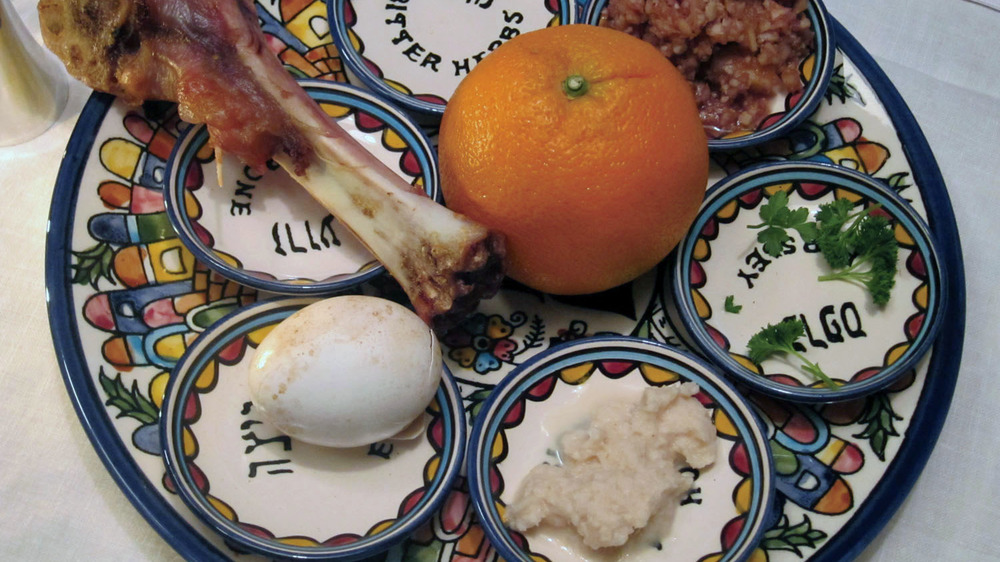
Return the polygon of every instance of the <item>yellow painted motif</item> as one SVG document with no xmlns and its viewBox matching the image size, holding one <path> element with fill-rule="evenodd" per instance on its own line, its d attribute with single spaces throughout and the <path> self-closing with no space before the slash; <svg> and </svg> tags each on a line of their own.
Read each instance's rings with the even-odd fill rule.
<svg viewBox="0 0 1000 562">
<path fill-rule="evenodd" d="M 195 388 L 199 390 L 205 390 L 210 388 L 216 383 L 218 372 L 218 362 L 213 360 L 208 362 L 203 370 L 198 376 L 195 382 Z"/>
<path fill-rule="evenodd" d="M 320 102 L 319 104 L 324 111 L 330 116 L 334 118 L 341 118 L 351 113 L 352 109 L 335 103 Z"/>
<path fill-rule="evenodd" d="M 485 539 L 482 527 L 478 525 L 473 525 L 468 528 L 467 532 L 458 539 L 455 550 L 458 553 L 466 556 L 474 560 L 483 549 Z"/>
<path fill-rule="evenodd" d="M 742 355 L 735 353 L 729 353 L 730 357 L 737 361 L 741 365 L 751 371 L 757 374 L 761 373 L 759 366 L 754 363 L 748 358 Z"/>
<path fill-rule="evenodd" d="M 867 171 L 863 157 L 858 151 L 854 145 L 846 145 L 841 147 L 836 148 L 823 152 L 823 155 L 839 165 L 852 170 L 863 172 Z"/>
<path fill-rule="evenodd" d="M 182 445 L 184 457 L 189 459 L 197 456 L 199 448 L 198 447 L 197 439 L 187 426 L 182 429 Z"/>
<path fill-rule="evenodd" d="M 719 219 L 724 221 L 729 219 L 737 213 L 739 208 L 737 200 L 731 200 L 725 204 L 717 211 L 716 216 Z"/>
<path fill-rule="evenodd" d="M 779 191 L 783 191 L 788 192 L 792 190 L 793 184 L 790 182 L 786 183 L 780 183 L 771 185 L 764 188 L 765 193 L 769 196 L 773 195 Z"/>
<path fill-rule="evenodd" d="M 565 383 L 573 385 L 581 384 L 586 381 L 595 369 L 595 365 L 592 361 L 563 369 L 560 373 L 560 377 Z"/>
<path fill-rule="evenodd" d="M 215 154 L 215 149 L 210 143 L 206 143 L 200 147 L 196 153 L 196 157 L 199 161 L 206 162 L 210 161 Z"/>
<path fill-rule="evenodd" d="M 694 306 L 699 318 L 706 319 L 711 318 L 711 308 L 708 302 L 698 290 L 695 289 L 691 291 Z"/>
<path fill-rule="evenodd" d="M 425 469 L 424 477 L 425 481 L 432 481 L 437 473 L 440 467 L 440 456 L 435 456 L 426 464 Z"/>
<path fill-rule="evenodd" d="M 390 87 L 404 94 L 408 95 L 412 95 L 413 93 L 409 88 L 402 84 L 398 82 L 391 80 L 383 78 L 383 82 Z"/>
<path fill-rule="evenodd" d="M 369 536 L 374 535 L 381 532 L 390 527 L 395 523 L 395 520 L 389 519 L 380 522 L 373 526 L 366 534 Z"/>
<path fill-rule="evenodd" d="M 202 214 L 201 204 L 191 191 L 186 190 L 184 191 L 185 207 L 187 216 L 193 219 L 200 217 Z"/>
<path fill-rule="evenodd" d="M 222 516 L 231 521 L 236 521 L 236 515 L 233 509 L 223 501 L 211 495 L 207 495 L 206 498 L 210 505 Z"/>
<path fill-rule="evenodd" d="M 705 261 L 709 256 L 709 244 L 704 238 L 698 238 L 695 243 L 692 254 L 692 259 L 699 261 Z"/>
<path fill-rule="evenodd" d="M 907 342 L 899 344 L 892 348 L 887 355 L 885 365 L 888 366 L 892 365 L 900 359 L 908 350 L 911 345 Z"/>
<path fill-rule="evenodd" d="M 294 546 L 311 547 L 317 546 L 320 544 L 318 542 L 312 539 L 305 537 L 287 537 L 276 539 L 281 543 Z"/>
<path fill-rule="evenodd" d="M 835 197 L 838 199 L 846 199 L 852 202 L 852 203 L 856 203 L 862 199 L 862 196 L 852 191 L 841 189 L 837 188 L 839 189 L 835 189 Z"/>
<path fill-rule="evenodd" d="M 742 514 L 748 512 L 752 501 L 753 483 L 752 478 L 745 478 L 737 487 L 734 493 L 734 504 L 738 512 Z"/>
<path fill-rule="evenodd" d="M 846 445 L 846 441 L 831 439 L 825 448 L 819 451 L 814 455 L 817 460 L 828 466 L 832 466 L 844 449 Z"/>
<path fill-rule="evenodd" d="M 329 42 L 330 33 L 328 27 L 328 23 L 325 24 L 326 30 L 321 36 L 317 34 L 313 23 L 316 18 L 326 21 L 327 17 L 327 7 L 325 2 L 317 0 L 308 6 L 286 23 L 286 27 L 294 36 L 300 40 L 310 48 L 318 47 Z"/>
<path fill-rule="evenodd" d="M 103 143 L 100 149 L 100 160 L 104 167 L 109 171 L 127 180 L 132 178 L 139 164 L 143 151 L 139 145 L 124 139 L 112 138 Z"/>
<path fill-rule="evenodd" d="M 680 378 L 679 374 L 673 371 L 649 364 L 644 363 L 640 365 L 640 371 L 644 378 L 648 383 L 656 385 L 677 382 Z"/>
<path fill-rule="evenodd" d="M 905 247 L 913 247 L 916 245 L 914 239 L 901 223 L 897 222 L 895 225 L 894 232 L 896 241 L 901 245 Z"/>
<path fill-rule="evenodd" d="M 723 435 L 730 437 L 738 437 L 738 432 L 730 417 L 721 409 L 716 408 L 713 417 L 717 431 Z"/>
<path fill-rule="evenodd" d="M 165 395 L 166 388 L 170 378 L 170 373 L 166 371 L 163 371 L 153 377 L 149 384 L 149 395 L 150 399 L 157 408 L 162 408 L 163 399 Z"/>
<path fill-rule="evenodd" d="M 491 458 L 499 458 L 505 453 L 506 449 L 506 445 L 504 437 L 502 432 L 498 432 L 496 436 L 493 443 L 491 451 Z"/>
<path fill-rule="evenodd" d="M 489 316 L 486 331 L 487 338 L 496 339 L 500 339 L 509 336 L 513 331 L 513 327 L 505 322 L 503 320 L 500 316 L 494 316 Z"/>
<path fill-rule="evenodd" d="M 246 334 L 247 339 L 253 347 L 257 347 L 262 341 L 278 324 L 278 323 L 263 326 Z"/>
<path fill-rule="evenodd" d="M 185 334 L 179 333 L 174 333 L 161 338 L 155 342 L 153 348 L 157 356 L 166 359 L 180 359 L 186 349 L 187 345 Z"/>
<path fill-rule="evenodd" d="M 349 39 L 354 50 L 359 53 L 363 53 L 364 49 L 359 37 L 357 35 L 352 29 L 347 29 L 348 33 Z"/>
<path fill-rule="evenodd" d="M 386 128 L 383 134 L 383 141 L 388 148 L 392 150 L 399 151 L 405 150 L 407 146 L 404 140 L 391 128 Z"/>
<path fill-rule="evenodd" d="M 927 309 L 929 301 L 929 286 L 925 283 L 920 286 L 914 293 L 914 299 L 915 303 L 920 309 L 925 310 Z"/>
<path fill-rule="evenodd" d="M 815 53 L 813 53 L 804 60 L 801 67 L 801 74 L 804 81 L 809 81 L 812 77 L 814 72 L 815 66 Z"/>
</svg>

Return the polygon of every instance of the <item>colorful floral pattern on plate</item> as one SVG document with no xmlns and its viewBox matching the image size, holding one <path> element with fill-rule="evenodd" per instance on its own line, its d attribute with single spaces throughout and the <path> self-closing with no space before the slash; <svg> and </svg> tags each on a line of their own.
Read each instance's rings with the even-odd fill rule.
<svg viewBox="0 0 1000 562">
<path fill-rule="evenodd" d="M 674 295 L 682 320 L 698 348 L 738 380 L 756 390 L 783 399 L 820 402 L 858 398 L 892 384 L 922 358 L 936 336 L 944 310 L 946 291 L 937 252 L 924 221 L 893 191 L 867 176 L 835 165 L 815 162 L 765 164 L 733 175 L 710 189 L 692 228 L 675 253 Z M 821 279 L 832 271 L 815 241 L 807 240 L 794 228 L 781 229 L 789 238 L 771 250 L 758 239 L 767 205 L 777 193 L 788 197 L 787 211 L 808 210 L 807 225 L 816 218 L 817 208 L 843 198 L 851 202 L 852 214 L 867 211 L 887 218 L 899 251 L 895 281 L 888 303 L 876 304 L 867 286 L 857 281 Z M 798 360 L 781 353 L 756 364 L 748 357 L 747 346 L 752 336 L 767 325 L 775 325 L 787 318 L 798 318 L 804 325 L 804 337 L 796 341 L 810 361 L 819 365 L 838 387 L 831 388 L 796 366 Z"/>
<path fill-rule="evenodd" d="M 353 287 L 384 272 L 384 268 L 346 227 L 308 195 L 287 172 L 270 161 L 266 170 L 254 171 L 231 156 L 222 155 L 222 163 L 215 161 L 206 126 L 192 126 L 180 136 L 167 164 L 166 212 L 181 241 L 194 257 L 223 275 L 249 287 L 280 294 L 330 294 Z M 406 115 L 369 94 L 347 85 L 314 80 L 301 82 L 308 93 L 353 137 L 407 182 L 436 199 L 440 199 L 436 154 L 425 134 Z"/>
<path fill-rule="evenodd" d="M 314 300 L 298 298 L 273 300 L 246 307 L 218 322 L 193 345 L 177 365 L 165 394 L 160 427 L 164 458 L 169 470 L 164 485 L 179 493 L 193 510 L 238 548 L 276 557 L 321 559 L 372 556 L 404 539 L 437 510 L 461 469 L 466 440 L 466 423 L 459 390 L 447 369 L 434 401 L 426 409 L 424 430 L 415 439 L 386 441 L 356 448 L 338 449 L 307 444 L 285 436 L 255 414 L 248 385 L 248 370 L 257 346 L 275 325 Z"/>
<path fill-rule="evenodd" d="M 46 287 L 53 338 L 69 394 L 97 453 L 137 511 L 186 559 L 227 559 L 236 556 L 219 534 L 193 515 L 178 495 L 163 485 L 164 470 L 157 423 L 170 370 L 186 348 L 222 316 L 268 295 L 226 279 L 193 258 L 169 227 L 160 230 L 159 240 L 133 239 L 124 225 L 133 220 L 168 225 L 164 213 L 165 164 L 178 135 L 187 127 L 170 104 L 148 103 L 138 109 L 96 93 L 84 109 L 68 146 L 54 193 L 47 240 Z M 928 221 L 942 249 L 951 297 L 939 340 L 923 360 L 889 388 L 862 399 L 828 405 L 803 405 L 752 395 L 774 427 L 771 444 L 778 471 L 777 520 L 764 534 L 757 557 L 772 562 L 844 560 L 858 555 L 902 502 L 927 459 L 946 416 L 957 377 L 965 327 L 962 256 L 949 197 L 926 141 L 893 85 L 848 31 L 832 20 L 840 49 L 829 88 L 816 111 L 787 136 L 759 146 L 712 154 L 711 183 L 759 162 L 813 160 L 848 166 L 886 183 Z M 512 284 L 479 308 L 483 319 L 473 315 L 463 335 L 442 343 L 470 416 L 475 415 L 498 382 L 515 367 L 554 345 L 601 333 L 629 334 L 692 350 L 671 298 L 671 273 L 663 266 L 631 284 L 596 296 L 566 298 L 540 294 Z M 344 81 L 346 74 L 326 26 L 327 4 L 317 1 L 258 2 L 257 11 L 272 48 L 295 76 Z M 406 541 L 390 551 L 394 557 L 440 562 L 497 560 L 472 508 L 465 479 L 459 477 L 441 508 Z M 380 275 L 360 289 L 386 296 L 397 290 Z M 168 274 L 167 263 L 185 266 Z"/>
<path fill-rule="evenodd" d="M 767 435 L 747 401 L 704 361 L 669 347 L 646 340 L 613 336 L 590 338 L 557 346 L 519 367 L 497 386 L 477 417 L 470 439 L 468 469 L 470 491 L 491 542 L 505 560 L 578 560 L 581 554 L 547 539 L 544 532 L 521 534 L 505 527 L 501 515 L 517 491 L 519 483 L 534 466 L 551 461 L 558 437 L 545 431 L 552 416 L 566 416 L 569 408 L 599 407 L 592 396 L 622 397 L 624 390 L 696 382 L 701 390 L 695 397 L 711 410 L 719 439 L 717 461 L 708 468 L 694 471 L 694 487 L 682 500 L 669 535 L 663 538 L 659 548 L 635 555 L 643 559 L 700 560 L 744 560 L 756 549 L 761 534 L 770 524 L 774 476 Z M 589 413 L 581 410 L 563 421 L 586 419 Z"/>
<path fill-rule="evenodd" d="M 799 67 L 803 88 L 799 93 L 776 96 L 773 105 L 774 112 L 763 119 L 755 130 L 734 132 L 722 138 L 708 139 L 709 148 L 713 151 L 725 151 L 743 149 L 783 137 L 809 117 L 822 102 L 833 75 L 837 50 L 836 39 L 825 8 L 820 0 L 809 0 L 807 11 L 815 36 L 816 44 L 812 54 L 802 61 Z M 596 25 L 600 22 L 602 13 L 609 0 L 589 0 L 582 10 L 581 22 Z"/>
<path fill-rule="evenodd" d="M 575 7 L 571 0 L 519 0 L 515 2 L 495 2 L 491 0 L 477 0 L 447 5 L 425 0 L 390 0 L 386 2 L 358 2 L 350 0 L 330 0 L 329 6 L 333 37 L 354 82 L 359 82 L 386 99 L 418 114 L 440 117 L 448 100 L 461 80 L 482 58 L 508 40 L 522 33 L 549 26 L 574 23 Z"/>
</svg>

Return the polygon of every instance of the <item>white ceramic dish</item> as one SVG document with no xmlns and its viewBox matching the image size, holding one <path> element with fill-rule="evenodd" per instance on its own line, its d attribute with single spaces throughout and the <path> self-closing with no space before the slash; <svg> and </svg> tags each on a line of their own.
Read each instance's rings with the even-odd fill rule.
<svg viewBox="0 0 1000 562">
<path fill-rule="evenodd" d="M 799 69 L 803 85 L 802 91 L 796 94 L 776 96 L 772 104 L 775 110 L 772 114 L 764 118 L 755 130 L 733 133 L 724 137 L 708 140 L 709 149 L 713 151 L 727 151 L 738 150 L 762 144 L 789 134 L 815 111 L 825 96 L 834 70 L 837 48 L 835 34 L 830 24 L 830 18 L 821 0 L 809 0 L 806 12 L 815 35 L 815 44 L 811 55 L 802 62 Z M 609 0 L 588 0 L 584 7 L 581 22 L 596 25 L 600 22 L 602 13 Z"/>
<path fill-rule="evenodd" d="M 219 273 L 246 286 L 278 294 L 299 295 L 327 295 L 354 287 L 385 271 L 361 242 L 278 166 L 269 164 L 267 171 L 256 173 L 232 157 L 223 155 L 220 172 L 208 142 L 208 130 L 204 125 L 189 127 L 178 140 L 167 163 L 166 211 L 178 235 L 195 257 Z M 315 80 L 302 82 L 304 88 L 344 129 L 407 182 L 421 187 L 431 198 L 440 201 L 436 152 L 422 130 L 403 112 L 357 88 L 343 84 Z"/>
<path fill-rule="evenodd" d="M 601 335 L 563 344 L 536 356 L 512 372 L 494 390 L 478 414 L 470 438 L 468 468 L 470 494 L 492 545 L 504 560 L 586 560 L 586 555 L 545 534 L 527 535 L 512 531 L 504 525 L 501 513 L 510 502 L 529 469 L 552 458 L 556 435 L 549 435 L 544 427 L 559 427 L 569 409 L 583 405 L 578 416 L 586 420 L 587 410 L 605 398 L 636 394 L 646 387 L 695 382 L 702 390 L 696 397 L 711 409 L 718 436 L 718 458 L 713 465 L 696 473 L 693 492 L 681 502 L 669 534 L 658 545 L 642 551 L 640 560 L 698 560 L 710 555 L 713 560 L 744 560 L 757 548 L 760 535 L 770 523 L 775 482 L 767 433 L 748 402 L 707 363 L 691 355 L 645 339 Z"/>
<path fill-rule="evenodd" d="M 169 485 L 199 517 L 221 534 L 234 549 L 280 558 L 336 559 L 374 556 L 406 538 L 439 508 L 459 473 L 466 444 L 466 422 L 458 387 L 446 367 L 440 389 L 424 416 L 425 428 L 413 439 L 388 441 L 350 449 L 336 449 L 311 445 L 288 438 L 255 415 L 247 380 L 254 348 L 273 326 L 315 299 L 297 298 L 273 300 L 244 308 L 215 324 L 191 347 L 173 371 L 162 409 L 160 434 Z"/>
<path fill-rule="evenodd" d="M 709 190 L 695 223 L 675 253 L 673 293 L 682 322 L 697 348 L 737 380 L 751 388 L 778 398 L 807 402 L 827 402 L 855 399 L 885 388 L 912 369 L 932 345 L 945 312 L 947 290 L 937 250 L 925 223 L 901 197 L 874 178 L 836 165 L 807 162 L 788 162 L 759 166 L 728 177 Z M 858 211 L 865 205 L 878 204 L 891 221 L 898 251 L 896 280 L 887 305 L 876 305 L 865 287 L 854 282 L 818 280 L 832 270 L 815 245 L 806 243 L 794 229 L 787 229 L 791 237 L 777 257 L 769 255 L 757 238 L 760 230 L 747 227 L 761 223 L 761 209 L 778 190 L 789 194 L 787 209 L 807 208 L 811 218 L 822 204 L 845 198 L 854 202 Z M 789 317 L 799 318 L 806 327 L 799 351 L 821 367 L 839 386 L 831 389 L 800 369 L 798 360 L 781 353 L 756 364 L 748 358 L 747 345 L 751 337 L 767 324 L 776 324 Z M 731 298 L 731 307 L 741 307 L 738 312 L 727 308 L 726 300 Z"/>
<path fill-rule="evenodd" d="M 519 0 L 500 3 L 492 0 L 478 0 L 447 5 L 433 2 L 357 2 L 350 0 L 332 0 L 328 3 L 331 32 L 352 82 L 368 88 L 380 96 L 430 121 L 440 118 L 449 99 L 460 81 L 483 57 L 506 41 L 522 33 L 549 26 L 574 23 L 576 7 L 574 0 Z"/>
</svg>

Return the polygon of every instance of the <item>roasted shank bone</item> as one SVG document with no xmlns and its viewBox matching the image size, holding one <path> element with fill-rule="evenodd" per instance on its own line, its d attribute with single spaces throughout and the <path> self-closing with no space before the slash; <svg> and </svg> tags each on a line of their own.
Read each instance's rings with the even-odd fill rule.
<svg viewBox="0 0 1000 562">
<path fill-rule="evenodd" d="M 247 0 L 40 0 L 38 7 L 43 38 L 47 46 L 65 63 L 69 72 L 92 88 L 116 95 L 133 105 L 148 100 L 174 101 L 184 120 L 207 125 L 215 150 L 231 154 L 258 170 L 273 158 L 370 249 L 407 293 L 417 313 L 439 333 L 447 330 L 498 289 L 503 276 L 503 237 L 433 201 L 400 178 L 355 141 L 311 99 L 268 48 L 254 8 Z"/>
</svg>

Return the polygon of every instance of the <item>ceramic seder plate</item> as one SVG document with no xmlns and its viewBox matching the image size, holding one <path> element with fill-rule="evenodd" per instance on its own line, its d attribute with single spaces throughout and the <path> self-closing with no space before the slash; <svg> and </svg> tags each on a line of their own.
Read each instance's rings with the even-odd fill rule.
<svg viewBox="0 0 1000 562">
<path fill-rule="evenodd" d="M 254 290 L 222 278 L 195 260 L 173 280 L 144 277 L 159 249 L 151 240 L 130 237 L 126 223 L 140 216 L 162 220 L 165 163 L 182 127 L 171 105 L 151 104 L 133 110 L 105 95 L 95 94 L 83 111 L 68 146 L 54 192 L 47 242 L 46 286 L 51 329 L 67 390 L 96 451 L 133 505 L 182 556 L 193 560 L 235 558 L 220 536 L 191 513 L 180 498 L 164 487 L 157 421 L 168 373 L 186 348 L 225 313 L 263 297 Z M 789 136 L 760 149 L 713 154 L 712 183 L 759 161 L 808 158 L 850 166 L 889 185 L 927 221 L 941 251 L 951 298 L 938 340 L 928 355 L 891 387 L 868 398 L 831 407 L 813 407 L 762 399 L 759 404 L 777 429 L 770 445 L 786 461 L 778 463 L 778 521 L 764 533 L 763 548 L 769 560 L 840 560 L 857 554 L 882 528 L 906 496 L 926 462 L 945 419 L 956 382 L 963 341 L 965 294 L 961 251 L 949 197 L 926 141 L 898 93 L 866 52 L 842 27 L 833 22 L 840 47 L 829 89 L 816 112 Z M 669 296 L 670 273 L 662 267 L 626 286 L 587 298 L 555 298 L 509 284 L 442 344 L 470 416 L 477 412 L 493 387 L 517 365 L 557 342 L 600 333 L 630 334 L 686 348 Z M 340 60 L 330 42 L 325 3 L 262 2 L 257 6 L 261 21 L 286 64 L 299 77 L 346 80 Z M 445 561 L 455 558 L 496 558 L 476 521 L 464 482 L 460 477 L 441 511 L 389 554 Z M 380 275 L 360 289 L 377 295 L 393 290 Z M 183 243 L 162 233 L 173 257 L 186 257 Z"/>
</svg>

